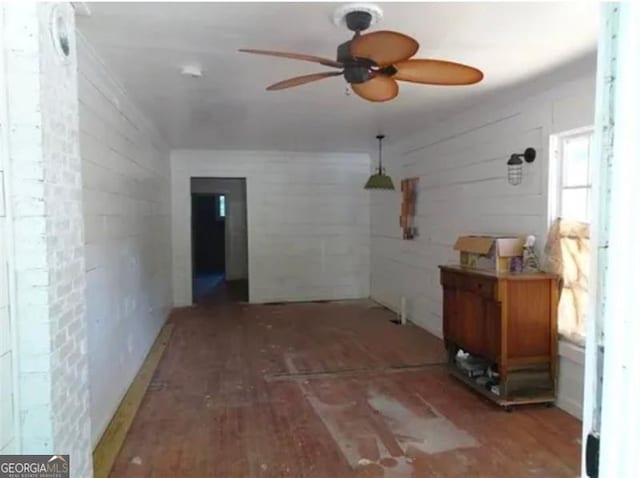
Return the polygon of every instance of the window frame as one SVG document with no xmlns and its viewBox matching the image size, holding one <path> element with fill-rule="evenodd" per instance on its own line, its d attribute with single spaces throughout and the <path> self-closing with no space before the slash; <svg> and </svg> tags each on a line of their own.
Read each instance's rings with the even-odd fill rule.
<svg viewBox="0 0 640 478">
<path fill-rule="evenodd" d="M 585 126 L 555 134 L 550 137 L 551 164 L 549 170 L 549 177 L 548 226 L 550 226 L 556 218 L 561 217 L 562 205 L 562 191 L 572 189 L 587 189 L 589 196 L 587 203 L 589 208 L 589 216 L 591 215 L 591 195 L 593 191 L 593 169 L 592 165 L 594 130 L 594 126 Z M 563 144 L 569 139 L 586 135 L 590 136 L 589 141 L 589 158 L 588 183 L 583 185 L 564 186 L 564 151 Z M 588 217 L 588 223 L 591 223 L 592 217 Z"/>
<path fill-rule="evenodd" d="M 592 213 L 593 213 L 594 172 L 593 163 L 595 127 L 591 125 L 565 131 L 550 135 L 549 144 L 548 195 L 548 213 L 547 232 L 550 229 L 554 221 L 561 216 L 562 204 L 562 192 L 566 189 L 581 189 L 588 188 L 589 194 L 588 204 L 589 224 L 593 221 Z M 588 181 L 587 185 L 564 187 L 563 183 L 564 169 L 564 155 L 563 146 L 566 140 L 572 138 L 585 135 L 590 135 Z M 570 344 L 577 349 L 583 349 L 584 346 L 575 341 L 568 338 L 561 338 L 560 340 Z M 584 336 L 586 339 L 587 331 L 585 328 Z"/>
</svg>

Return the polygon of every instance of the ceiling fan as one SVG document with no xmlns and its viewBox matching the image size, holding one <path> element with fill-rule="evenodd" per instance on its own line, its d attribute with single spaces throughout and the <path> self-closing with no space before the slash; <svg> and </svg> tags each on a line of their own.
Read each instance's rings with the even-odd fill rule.
<svg viewBox="0 0 640 478">
<path fill-rule="evenodd" d="M 241 52 L 307 61 L 340 69 L 336 71 L 328 71 L 295 77 L 270 85 L 266 89 L 270 91 L 285 89 L 328 78 L 342 75 L 357 95 L 372 102 L 381 102 L 390 100 L 396 97 L 399 91 L 397 80 L 430 85 L 470 85 L 483 80 L 483 73 L 476 68 L 462 64 L 443 60 L 423 59 L 412 59 L 419 47 L 418 42 L 409 36 L 395 31 L 377 31 L 363 34 L 362 32 L 370 27 L 373 18 L 370 8 L 359 8 L 355 6 L 343 16 L 346 26 L 355 33 L 352 39 L 338 46 L 336 60 L 303 54 L 255 49 L 240 49 Z"/>
</svg>

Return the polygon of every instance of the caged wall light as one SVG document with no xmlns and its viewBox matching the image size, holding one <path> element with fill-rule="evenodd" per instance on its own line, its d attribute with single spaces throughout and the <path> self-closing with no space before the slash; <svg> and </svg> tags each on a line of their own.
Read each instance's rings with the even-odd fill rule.
<svg viewBox="0 0 640 478">
<path fill-rule="evenodd" d="M 520 154 L 512 154 L 507 162 L 508 172 L 508 182 L 512 185 L 518 185 L 522 182 L 523 168 L 524 162 L 531 163 L 536 159 L 536 150 L 530 147 Z"/>
</svg>

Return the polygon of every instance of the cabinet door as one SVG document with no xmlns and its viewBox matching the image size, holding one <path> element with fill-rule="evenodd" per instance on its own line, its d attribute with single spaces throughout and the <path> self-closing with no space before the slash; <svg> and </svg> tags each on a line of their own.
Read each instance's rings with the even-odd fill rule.
<svg viewBox="0 0 640 478">
<path fill-rule="evenodd" d="M 449 340 L 455 342 L 458 340 L 458 332 L 457 334 L 458 326 L 456 300 L 457 293 L 455 289 L 444 287 L 443 290 L 443 333 L 445 340 Z"/>
<path fill-rule="evenodd" d="M 485 355 L 490 358 L 495 362 L 499 361 L 501 346 L 501 304 L 495 301 L 487 300 L 485 302 L 484 329 L 484 339 Z"/>
<path fill-rule="evenodd" d="M 457 342 L 462 348 L 469 352 L 482 355 L 485 353 L 484 336 L 484 324 L 485 308 L 484 299 L 479 295 L 466 291 L 459 290 L 457 294 L 457 333 L 458 337 Z"/>
</svg>

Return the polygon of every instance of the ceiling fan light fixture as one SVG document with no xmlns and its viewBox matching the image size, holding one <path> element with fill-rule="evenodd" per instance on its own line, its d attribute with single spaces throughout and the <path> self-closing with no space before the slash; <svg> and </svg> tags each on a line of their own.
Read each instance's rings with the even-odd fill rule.
<svg viewBox="0 0 640 478">
<path fill-rule="evenodd" d="M 384 137 L 384 135 L 377 135 L 376 137 L 379 142 L 379 162 L 377 172 L 371 175 L 365 184 L 364 189 L 367 190 L 375 189 L 380 190 L 395 190 L 393 182 L 390 176 L 386 175 L 382 166 L 382 140 Z"/>
<path fill-rule="evenodd" d="M 181 67 L 180 73 L 184 76 L 195 78 L 201 78 L 203 75 L 202 67 L 198 64 L 192 63 L 194 64 L 187 64 Z"/>
</svg>

